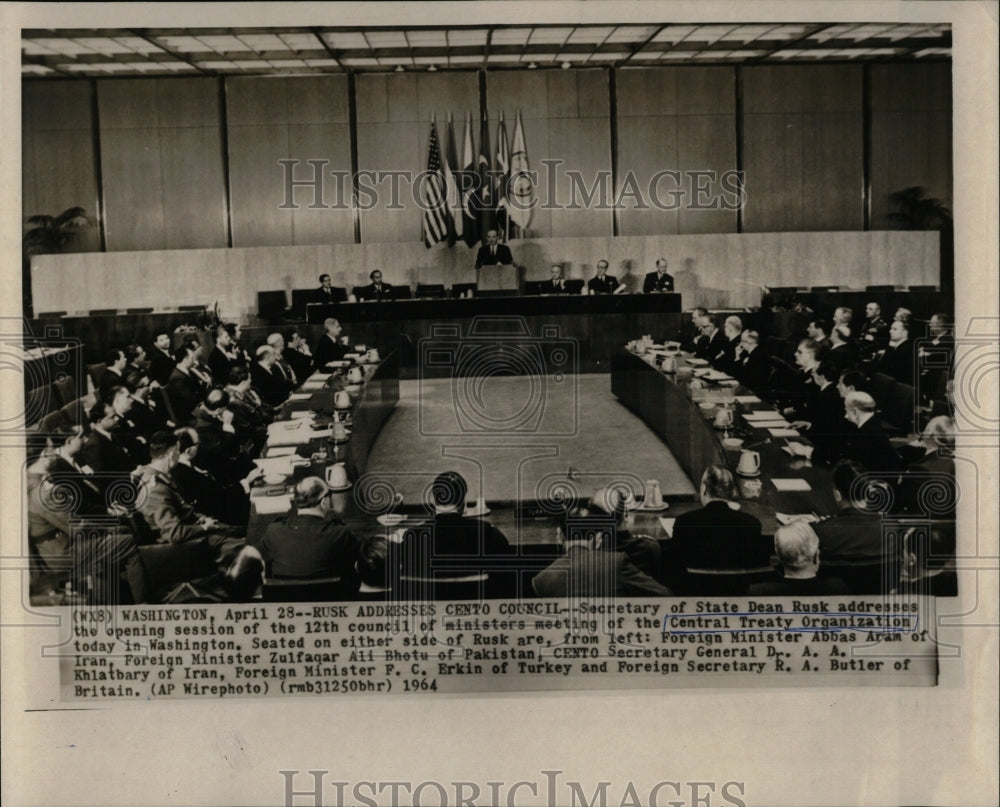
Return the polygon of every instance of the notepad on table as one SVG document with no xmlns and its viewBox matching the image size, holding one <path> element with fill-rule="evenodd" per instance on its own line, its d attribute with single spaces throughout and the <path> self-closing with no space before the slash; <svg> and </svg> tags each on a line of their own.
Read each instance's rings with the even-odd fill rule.
<svg viewBox="0 0 1000 807">
<path fill-rule="evenodd" d="M 781 525 L 786 525 L 795 521 L 805 521 L 809 523 L 813 523 L 819 520 L 817 516 L 813 513 L 801 514 L 787 514 L 779 512 L 775 512 L 775 518 Z"/>
<path fill-rule="evenodd" d="M 797 437 L 801 435 L 795 428 L 768 428 L 768 430 L 773 437 Z"/>
<path fill-rule="evenodd" d="M 291 455 L 295 453 L 295 448 L 291 446 L 273 447 L 269 446 L 267 450 L 267 458 L 280 457 Z"/>
<path fill-rule="evenodd" d="M 738 403 L 745 404 L 751 404 L 760 403 L 761 399 L 754 395 L 738 395 L 734 397 Z"/>
<path fill-rule="evenodd" d="M 257 496 L 252 499 L 255 508 L 258 514 L 263 515 L 276 514 L 289 512 L 291 508 L 291 496 L 287 494 L 271 496 Z"/>
<path fill-rule="evenodd" d="M 798 478 L 772 478 L 771 481 L 777 490 L 783 492 L 808 491 L 813 490 L 806 480 Z"/>
<path fill-rule="evenodd" d="M 781 419 L 782 417 L 779 413 L 773 410 L 760 410 L 758 411 L 748 412 L 743 415 L 744 419 L 749 421 Z"/>
<path fill-rule="evenodd" d="M 313 396 L 309 393 L 305 392 L 300 392 L 291 394 L 288 399 L 290 401 L 297 401 L 308 400 Z"/>
</svg>

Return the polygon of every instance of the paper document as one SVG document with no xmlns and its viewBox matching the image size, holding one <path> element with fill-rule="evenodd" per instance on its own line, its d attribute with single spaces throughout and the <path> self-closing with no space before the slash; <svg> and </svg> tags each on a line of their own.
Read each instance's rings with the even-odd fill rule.
<svg viewBox="0 0 1000 807">
<path fill-rule="evenodd" d="M 812 488 L 806 480 L 797 478 L 793 478 L 779 479 L 775 478 L 771 480 L 775 487 L 779 491 L 810 491 Z"/>
<path fill-rule="evenodd" d="M 673 531 L 676 520 L 676 517 L 659 517 L 659 521 L 667 535 L 671 538 L 673 537 Z"/>
<path fill-rule="evenodd" d="M 261 515 L 285 513 L 291 511 L 291 496 L 288 494 L 266 496 L 259 496 L 253 497 L 252 501 L 257 513 Z"/>
</svg>

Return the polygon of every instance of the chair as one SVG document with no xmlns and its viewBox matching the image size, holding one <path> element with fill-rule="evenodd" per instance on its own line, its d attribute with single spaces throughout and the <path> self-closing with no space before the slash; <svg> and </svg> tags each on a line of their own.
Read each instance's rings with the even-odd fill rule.
<svg viewBox="0 0 1000 807">
<path fill-rule="evenodd" d="M 88 312 L 89 317 L 106 317 L 115 316 L 117 313 L 117 309 L 112 308 L 110 309 L 93 309 Z"/>
<path fill-rule="evenodd" d="M 87 396 L 82 396 L 62 407 L 59 411 L 63 419 L 68 425 L 75 426 L 84 424 L 87 420 L 86 414 L 89 408 L 88 404 L 92 405 L 92 400 Z"/>
<path fill-rule="evenodd" d="M 148 314 L 153 312 L 154 307 L 150 306 L 148 307 L 131 307 L 126 309 L 126 313 L 130 315 L 143 314 Z"/>
<path fill-rule="evenodd" d="M 151 595 L 151 602 L 157 603 L 162 601 L 164 596 L 178 584 L 196 579 L 213 575 L 216 571 L 211 549 L 205 541 L 198 541 L 174 544 L 161 543 L 139 546 L 139 555 L 145 576 L 147 592 Z"/>
<path fill-rule="evenodd" d="M 770 566 L 750 569 L 729 569 L 721 570 L 688 568 L 684 577 L 684 593 L 694 595 L 744 595 L 750 584 L 772 579 L 775 570 Z"/>
<path fill-rule="evenodd" d="M 178 425 L 178 419 L 169 396 L 165 388 L 163 387 L 159 387 L 153 392 L 157 393 L 167 415 L 169 422 Z"/>
<path fill-rule="evenodd" d="M 87 366 L 88 374 L 93 385 L 93 388 L 96 392 L 100 387 L 100 382 L 106 369 L 106 364 L 102 362 L 101 363 L 89 364 Z"/>
<path fill-rule="evenodd" d="M 203 311 L 207 308 L 203 303 L 198 305 L 182 305 L 178 306 L 178 312 L 198 312 Z"/>
<path fill-rule="evenodd" d="M 541 292 L 541 288 L 543 281 L 525 281 L 524 292 L 525 295 L 539 295 Z"/>
<path fill-rule="evenodd" d="M 70 375 L 61 375 L 52 385 L 57 398 L 59 407 L 70 403 L 79 397 L 76 383 L 74 377 Z"/>
<path fill-rule="evenodd" d="M 582 293 L 584 283 L 584 279 L 574 278 L 565 280 L 565 287 L 569 293 L 578 295 Z"/>
<path fill-rule="evenodd" d="M 875 372 L 871 374 L 869 382 L 869 388 L 872 396 L 875 400 L 879 409 L 884 411 L 890 404 L 893 386 L 897 383 L 895 379 L 885 373 Z"/>
<path fill-rule="evenodd" d="M 915 414 L 915 395 L 914 386 L 897 382 L 890 388 L 888 400 L 884 409 L 886 413 L 886 418 L 892 426 L 902 434 L 909 435 L 913 429 Z"/>
<path fill-rule="evenodd" d="M 837 293 L 841 290 L 839 286 L 812 286 L 810 290 L 813 293 Z"/>
<path fill-rule="evenodd" d="M 393 286 L 393 299 L 395 300 L 412 299 L 412 294 L 411 289 L 409 285 Z"/>
<path fill-rule="evenodd" d="M 272 291 L 258 291 L 257 296 L 258 318 L 267 320 L 271 320 L 281 318 L 285 313 L 287 306 L 287 299 L 284 290 L 274 290 Z"/>
<path fill-rule="evenodd" d="M 771 295 L 793 295 L 799 292 L 799 288 L 796 286 L 786 286 L 778 287 L 767 287 Z"/>
<path fill-rule="evenodd" d="M 895 284 L 883 284 L 881 285 L 866 285 L 865 291 L 870 293 L 873 292 L 891 292 L 895 291 Z"/>
<path fill-rule="evenodd" d="M 445 288 L 444 284 L 425 284 L 417 283 L 416 292 L 415 296 L 418 298 L 441 298 L 445 297 Z"/>
<path fill-rule="evenodd" d="M 345 581 L 338 577 L 313 579 L 267 578 L 264 582 L 261 593 L 263 602 L 335 602 L 354 598 L 357 589 L 356 585 Z"/>
<path fill-rule="evenodd" d="M 478 283 L 454 283 L 451 288 L 451 297 L 458 298 L 465 296 L 466 292 L 471 292 L 474 297 L 478 287 Z"/>
<path fill-rule="evenodd" d="M 25 400 L 25 426 L 31 426 L 38 423 L 49 414 L 57 409 L 56 396 L 51 384 L 26 391 Z"/>
<path fill-rule="evenodd" d="M 938 291 L 938 287 L 934 285 L 912 285 L 908 287 L 908 292 L 931 293 Z"/>
<path fill-rule="evenodd" d="M 42 312 L 37 314 L 35 318 L 41 319 L 52 318 L 50 319 L 60 318 L 66 315 L 68 311 L 62 310 L 60 311 L 56 311 Z"/>
<path fill-rule="evenodd" d="M 49 413 L 43 417 L 39 424 L 38 431 L 41 434 L 51 434 L 57 432 L 61 427 L 79 424 L 70 423 L 61 409 Z"/>
</svg>

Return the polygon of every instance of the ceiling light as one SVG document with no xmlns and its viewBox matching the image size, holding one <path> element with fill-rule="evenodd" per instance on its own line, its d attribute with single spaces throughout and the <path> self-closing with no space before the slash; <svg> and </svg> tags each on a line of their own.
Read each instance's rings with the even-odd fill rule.
<svg viewBox="0 0 1000 807">
<path fill-rule="evenodd" d="M 528 69 L 537 69 L 538 66 L 536 62 L 533 61 L 528 64 Z"/>
<path fill-rule="evenodd" d="M 568 69 L 572 66 L 571 62 L 567 61 L 563 61 L 561 64 L 561 68 L 564 69 Z"/>
<path fill-rule="evenodd" d="M 436 65 L 437 64 L 431 64 L 428 68 L 429 73 L 430 72 L 436 72 L 438 69 Z"/>
<path fill-rule="evenodd" d="M 405 71 L 404 67 L 400 64 L 399 64 L 395 67 L 394 71 L 398 73 L 400 73 L 405 72 Z"/>
</svg>

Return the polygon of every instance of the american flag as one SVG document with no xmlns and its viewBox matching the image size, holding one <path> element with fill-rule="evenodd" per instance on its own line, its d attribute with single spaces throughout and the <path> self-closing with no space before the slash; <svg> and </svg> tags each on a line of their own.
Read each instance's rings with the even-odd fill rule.
<svg viewBox="0 0 1000 807">
<path fill-rule="evenodd" d="M 424 178 L 422 192 L 424 202 L 423 227 L 423 241 L 428 248 L 448 236 L 450 213 L 447 204 L 445 179 L 442 171 L 440 150 L 436 124 L 432 121 L 428 157 L 427 172 Z"/>
</svg>

